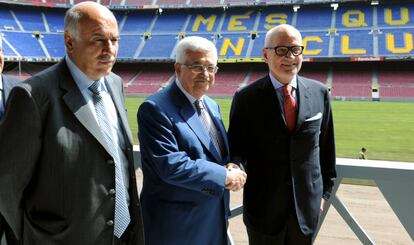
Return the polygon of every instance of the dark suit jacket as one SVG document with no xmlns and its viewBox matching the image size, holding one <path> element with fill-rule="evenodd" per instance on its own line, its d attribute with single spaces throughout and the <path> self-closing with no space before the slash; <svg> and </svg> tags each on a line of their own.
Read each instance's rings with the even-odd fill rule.
<svg viewBox="0 0 414 245">
<path fill-rule="evenodd" d="M 71 75 L 64 60 L 13 88 L 9 97 L 6 114 L 0 128 L 0 194 L 0 211 L 18 238 L 23 239 L 23 244 L 101 244 L 113 244 L 113 222 L 107 222 L 114 219 L 114 197 L 109 190 L 115 187 L 113 157 L 109 154 L 103 137 L 91 111 Z M 105 77 L 106 84 L 116 107 L 124 133 L 127 146 L 126 155 L 129 159 L 131 224 L 130 228 L 133 244 L 143 244 L 140 207 L 133 164 L 132 139 L 125 110 L 121 79 L 113 73 Z"/>
<path fill-rule="evenodd" d="M 9 94 L 12 88 L 20 82 L 21 82 L 21 80 L 15 77 L 2 74 L 1 75 L 1 79 L 3 90 L 4 91 L 1 91 L 3 96 L 2 97 L 3 99 L 0 105 L 0 107 L 1 107 L 5 108 L 6 102 Z M 13 233 L 7 225 L 2 216 L 1 214 L 0 216 L 0 240 L 4 233 L 6 232 L 6 237 L 8 244 L 8 245 L 15 244 L 16 244 L 16 242 Z M 2 117 L 0 115 L 0 121 Z"/>
<path fill-rule="evenodd" d="M 4 94 L 6 99 L 7 99 L 10 92 L 12 88 L 20 82 L 22 81 L 19 78 L 3 74 L 1 74 L 3 86 Z"/>
<path fill-rule="evenodd" d="M 258 232 L 269 234 L 275 234 L 284 226 L 289 214 L 295 209 L 300 227 L 304 234 L 311 234 L 315 232 L 319 217 L 320 201 L 323 195 L 328 198 L 336 176 L 334 134 L 332 116 L 328 91 L 322 84 L 316 81 L 298 76 L 298 88 L 297 92 L 298 116 L 296 130 L 291 133 L 287 129 L 282 108 L 278 101 L 276 92 L 268 75 L 236 92 L 233 101 L 230 115 L 229 138 L 231 157 L 233 161 L 245 164 L 248 177 L 244 190 L 244 221 L 247 227 Z"/>
<path fill-rule="evenodd" d="M 174 244 L 223 245 L 227 241 L 226 234 L 226 224 L 229 211 L 229 192 L 224 187 L 226 172 L 224 166 L 228 161 L 228 146 L 225 129 L 221 119 L 219 107 L 213 100 L 205 95 L 204 102 L 216 127 L 221 134 L 226 148 L 226 155 L 221 158 L 203 127 L 194 108 L 185 96 L 174 82 L 160 92 L 148 98 L 139 108 L 138 115 L 139 134 L 142 164 L 144 178 L 141 198 L 145 230 L 146 245 L 156 244 L 154 245 Z"/>
</svg>

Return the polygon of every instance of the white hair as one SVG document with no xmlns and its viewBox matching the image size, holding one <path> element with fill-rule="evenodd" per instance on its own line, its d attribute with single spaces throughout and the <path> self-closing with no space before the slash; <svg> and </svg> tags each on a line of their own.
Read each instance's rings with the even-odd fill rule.
<svg viewBox="0 0 414 245">
<path fill-rule="evenodd" d="M 76 40 L 79 40 L 78 23 L 79 25 L 80 20 L 82 17 L 81 11 L 74 6 L 68 10 L 65 15 L 64 20 L 64 31 L 66 31 L 72 35 Z"/>
<path fill-rule="evenodd" d="M 265 47 L 267 47 L 271 44 L 272 40 L 275 36 L 282 35 L 287 35 L 287 34 L 296 36 L 299 39 L 297 40 L 302 40 L 302 37 L 300 32 L 294 27 L 290 25 L 286 24 L 281 24 L 277 26 L 276 26 L 271 29 L 267 31 L 265 38 Z"/>
<path fill-rule="evenodd" d="M 184 64 L 186 61 L 188 51 L 198 52 L 213 53 L 215 57 L 216 62 L 217 60 L 217 49 L 213 42 L 205 38 L 197 36 L 189 36 L 191 37 L 186 37 L 179 42 L 176 48 L 176 60 L 175 58 L 176 63 Z"/>
</svg>

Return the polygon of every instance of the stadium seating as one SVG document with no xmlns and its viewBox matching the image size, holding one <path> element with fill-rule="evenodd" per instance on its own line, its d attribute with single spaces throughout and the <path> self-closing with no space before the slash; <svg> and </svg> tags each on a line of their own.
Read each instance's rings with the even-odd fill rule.
<svg viewBox="0 0 414 245">
<path fill-rule="evenodd" d="M 383 64 L 378 67 L 378 73 L 379 93 L 381 98 L 414 98 L 414 71 L 412 68 L 412 62 L 402 64 L 398 62 L 399 63 Z"/>
<path fill-rule="evenodd" d="M 162 87 L 166 85 L 170 80 L 174 74 L 173 64 L 169 64 L 155 63 L 156 64 L 140 65 L 135 65 L 137 66 L 136 70 L 140 68 L 140 72 L 129 82 L 127 87 L 125 89 L 126 94 L 151 94 L 157 91 Z"/>
<path fill-rule="evenodd" d="M 216 45 L 219 53 L 220 69 L 217 75 L 216 84 L 209 92 L 214 95 L 232 95 L 237 88 L 258 79 L 267 73 L 266 65 L 257 62 L 262 62 L 262 51 L 266 31 L 277 24 L 286 23 L 296 26 L 302 33 L 305 48 L 304 52 L 305 62 L 300 74 L 320 81 L 331 87 L 332 97 L 372 98 L 372 88 L 378 89 L 381 98 L 414 98 L 412 65 L 400 65 L 405 63 L 378 62 L 379 66 L 370 62 L 347 63 L 329 63 L 325 61 L 374 60 L 378 61 L 389 59 L 405 60 L 414 56 L 414 1 L 396 1 L 374 5 L 361 1 L 354 3 L 340 3 L 340 7 L 334 12 L 329 0 L 319 4 L 303 4 L 308 1 L 298 1 L 300 8 L 293 9 L 293 1 L 197 0 L 94 0 L 103 4 L 112 6 L 120 27 L 119 61 L 114 70 L 124 78 L 127 93 L 153 93 L 173 79 L 173 68 L 171 63 L 174 59 L 176 44 L 182 37 L 196 35 L 212 40 Z M 1 4 L 0 13 L 0 30 L 4 38 L 3 46 L 6 60 L 41 61 L 63 58 L 65 52 L 63 41 L 63 19 L 66 8 L 51 8 L 47 6 L 68 7 L 81 0 L 53 0 L 41 1 L 23 0 L 14 5 Z M 34 73 L 24 71 L 21 76 L 25 78 Z M 27 7 L 27 4 L 39 5 L 44 7 Z M 141 62 L 137 64 L 120 64 L 124 62 Z M 150 61 L 151 67 L 144 64 Z M 239 63 L 248 61 L 253 63 Z"/>
<path fill-rule="evenodd" d="M 215 85 L 209 89 L 209 94 L 214 95 L 233 95 L 236 91 L 243 83 L 249 70 L 247 66 L 241 64 L 238 66 L 227 66 L 223 64 L 219 69 L 224 69 L 216 74 Z"/>
<path fill-rule="evenodd" d="M 359 67 L 353 64 L 342 64 L 335 67 L 333 74 L 333 78 L 331 92 L 332 96 L 355 97 L 372 98 L 372 70 L 369 66 L 363 65 Z"/>
</svg>

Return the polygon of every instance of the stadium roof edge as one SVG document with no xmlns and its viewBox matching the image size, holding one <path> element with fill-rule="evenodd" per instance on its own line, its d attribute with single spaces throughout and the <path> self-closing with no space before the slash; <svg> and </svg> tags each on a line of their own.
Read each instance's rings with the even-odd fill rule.
<svg viewBox="0 0 414 245">
<path fill-rule="evenodd" d="M 155 9 L 162 8 L 169 9 L 190 8 L 188 9 L 197 8 L 224 8 L 224 9 L 236 7 L 245 7 L 254 6 L 258 7 L 262 6 L 295 5 L 305 5 L 326 4 L 334 2 L 339 3 L 355 3 L 359 2 L 368 3 L 372 1 L 372 0 L 308 0 L 284 0 L 286 1 L 278 2 L 273 1 L 265 2 L 257 2 L 255 1 L 243 3 L 233 3 L 213 4 L 209 5 L 197 4 L 193 4 L 189 5 L 185 4 L 171 4 L 149 5 L 108 5 L 108 8 L 115 10 L 127 10 L 150 9 Z M 65 9 L 70 8 L 72 4 L 61 3 L 45 2 L 38 0 L 33 0 L 31 3 L 27 2 L 18 2 L 10 0 L 0 0 L 0 4 L 11 4 L 23 6 L 45 7 L 50 8 L 61 8 Z M 381 0 L 380 3 L 395 3 L 397 0 Z M 405 2 L 405 0 L 401 0 L 401 2 Z"/>
</svg>

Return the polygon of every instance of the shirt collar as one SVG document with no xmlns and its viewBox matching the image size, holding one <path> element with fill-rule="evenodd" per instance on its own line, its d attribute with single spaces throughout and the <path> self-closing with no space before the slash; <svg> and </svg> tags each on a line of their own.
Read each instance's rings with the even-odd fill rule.
<svg viewBox="0 0 414 245">
<path fill-rule="evenodd" d="M 180 90 L 181 90 L 193 106 L 194 106 L 194 102 L 198 99 L 195 98 L 185 90 L 181 83 L 178 79 L 178 77 L 175 81 L 175 82 Z M 199 99 L 203 101 L 204 95 Z"/>
<path fill-rule="evenodd" d="M 269 76 L 273 86 L 274 86 L 275 90 L 277 90 L 286 85 L 282 83 L 271 74 L 271 72 L 269 72 Z M 295 75 L 293 79 L 289 82 L 289 86 L 290 84 L 296 91 L 297 87 L 297 76 Z"/>
<path fill-rule="evenodd" d="M 89 88 L 95 80 L 90 79 L 87 75 L 78 68 L 68 56 L 65 56 L 65 60 L 67 65 L 74 80 L 80 90 L 82 91 Z M 106 91 L 106 88 L 103 82 L 103 77 L 99 78 L 100 84 L 100 91 Z"/>
</svg>

